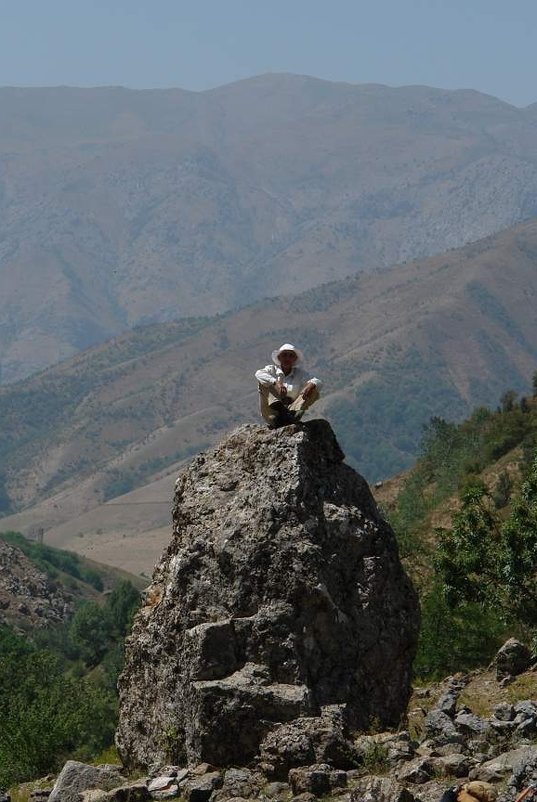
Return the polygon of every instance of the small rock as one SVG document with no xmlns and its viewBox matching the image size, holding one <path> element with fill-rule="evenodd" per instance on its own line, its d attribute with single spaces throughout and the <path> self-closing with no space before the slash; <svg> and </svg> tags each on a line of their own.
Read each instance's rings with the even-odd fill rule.
<svg viewBox="0 0 537 802">
<path fill-rule="evenodd" d="M 207 762 L 204 762 L 197 765 L 192 769 L 190 771 L 191 774 L 197 776 L 203 775 L 217 771 L 217 767 Z"/>
<path fill-rule="evenodd" d="M 326 764 L 320 764 L 307 767 L 290 769 L 289 774 L 289 781 L 293 794 L 296 796 L 306 792 L 310 793 L 317 797 L 324 796 L 330 792 L 330 767 Z"/>
<path fill-rule="evenodd" d="M 266 785 L 263 790 L 264 795 L 271 799 L 278 799 L 283 798 L 287 796 L 290 790 L 288 783 L 278 782 L 271 782 Z"/>
<path fill-rule="evenodd" d="M 489 724 L 478 716 L 469 712 L 461 712 L 456 715 L 454 722 L 457 728 L 461 730 L 465 734 L 474 735 L 483 733 L 488 729 Z"/>
<path fill-rule="evenodd" d="M 291 798 L 291 802 L 316 802 L 316 798 L 315 795 L 309 792 L 305 792 Z"/>
<path fill-rule="evenodd" d="M 222 777 L 219 771 L 207 773 L 197 777 L 192 777 L 185 782 L 184 787 L 184 796 L 188 802 L 208 802 L 213 792 L 222 786 Z"/>
<path fill-rule="evenodd" d="M 452 719 L 444 712 L 433 708 L 427 715 L 425 721 L 425 729 L 429 737 L 433 737 L 439 739 L 440 743 L 447 743 L 451 741 L 457 742 L 461 737 Z"/>
<path fill-rule="evenodd" d="M 176 777 L 162 776 L 152 779 L 147 785 L 148 790 L 152 799 L 161 800 L 176 797 L 179 791 L 179 786 Z"/>
<path fill-rule="evenodd" d="M 509 776 L 517 765 L 527 762 L 530 755 L 527 747 L 522 747 L 517 749 L 504 752 L 492 759 L 478 765 L 469 772 L 469 778 L 473 780 L 480 780 L 488 782 L 495 782 Z"/>
<path fill-rule="evenodd" d="M 537 717 L 537 704 L 530 700 L 524 700 L 515 704 L 514 707 L 515 718 L 514 719 L 515 723 L 521 723 L 525 719 L 533 719 Z"/>
<path fill-rule="evenodd" d="M 496 667 L 496 675 L 498 680 L 518 675 L 529 669 L 531 662 L 531 654 L 528 648 L 515 638 L 511 638 L 502 646 L 496 655 L 494 662 Z"/>
<path fill-rule="evenodd" d="M 400 782 L 404 783 L 421 784 L 427 782 L 433 774 L 434 768 L 431 758 L 427 758 L 418 757 L 407 763 L 404 763 L 400 769 L 396 773 L 396 777 Z"/>
<path fill-rule="evenodd" d="M 515 717 L 515 711 L 513 705 L 503 702 L 496 705 L 492 710 L 493 716 L 497 719 L 502 722 L 508 722 L 512 721 Z"/>
<path fill-rule="evenodd" d="M 103 802 L 149 802 L 152 798 L 144 781 L 136 781 L 121 786 L 106 793 L 104 793 Z"/>
<path fill-rule="evenodd" d="M 360 779 L 353 789 L 350 796 L 351 802 L 416 802 L 415 798 L 411 792 L 402 785 L 390 777 L 368 777 Z"/>
<path fill-rule="evenodd" d="M 244 769 L 230 768 L 225 771 L 222 787 L 214 793 L 211 798 L 211 802 L 219 802 L 222 800 L 228 800 L 232 798 L 253 798 L 257 793 L 261 784 L 260 777 L 255 775 L 249 769 Z"/>
<path fill-rule="evenodd" d="M 149 781 L 147 785 L 148 789 L 151 793 L 156 792 L 167 789 L 170 785 L 174 783 L 175 779 L 174 777 L 166 776 L 161 776 Z"/>
<path fill-rule="evenodd" d="M 453 718 L 456 712 L 456 706 L 458 698 L 461 692 L 467 684 L 469 677 L 459 675 L 448 679 L 446 691 L 442 695 L 434 708 L 443 712 L 451 718 Z"/>
<path fill-rule="evenodd" d="M 468 756 L 461 754 L 450 754 L 452 755 L 440 756 L 432 759 L 432 765 L 435 772 L 440 776 L 461 778 L 467 776 L 471 766 L 471 762 Z"/>
<path fill-rule="evenodd" d="M 345 788 L 347 785 L 347 771 L 337 769 L 330 772 L 330 785 L 332 789 L 339 788 Z"/>
</svg>

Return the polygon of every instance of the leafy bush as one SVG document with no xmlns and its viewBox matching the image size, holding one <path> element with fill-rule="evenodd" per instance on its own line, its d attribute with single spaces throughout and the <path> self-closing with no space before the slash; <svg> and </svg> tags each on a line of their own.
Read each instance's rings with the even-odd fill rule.
<svg viewBox="0 0 537 802">
<path fill-rule="evenodd" d="M 0 770 L 0 785 L 5 787 L 58 769 L 68 755 L 75 754 L 84 760 L 111 743 L 114 734 L 116 702 L 113 694 L 91 678 L 74 679 L 66 674 L 61 658 L 47 650 L 40 649 L 5 628 L 0 630 Z"/>
<path fill-rule="evenodd" d="M 503 394 L 501 405 L 495 412 L 479 406 L 466 421 L 456 425 L 436 416 L 424 427 L 419 460 L 402 485 L 395 508 L 388 513 L 403 554 L 412 568 L 416 563 L 411 558 L 427 552 L 424 537 L 430 533 L 430 516 L 444 499 L 459 494 L 461 507 L 452 517 L 452 527 L 436 531 L 435 557 L 426 561 L 425 576 L 419 576 L 422 598 L 422 628 L 415 668 L 416 674 L 438 676 L 458 670 L 469 670 L 488 661 L 507 633 L 520 635 L 537 628 L 537 595 L 534 591 L 537 561 L 537 404 L 528 398 L 524 410 L 515 404 L 515 393 Z M 515 446 L 521 447 L 520 469 L 526 480 L 518 492 L 510 474 L 501 470 L 490 496 L 480 472 Z M 434 574 L 428 574 L 432 562 Z"/>
<path fill-rule="evenodd" d="M 417 654 L 414 665 L 414 672 L 417 677 L 426 677 L 430 679 L 439 679 L 457 671 L 469 671 L 488 663 L 505 638 L 506 629 L 505 624 L 495 612 L 484 608 L 480 604 L 462 603 L 454 609 L 447 603 L 441 584 L 436 580 L 429 588 L 421 602 L 422 618 Z"/>
<path fill-rule="evenodd" d="M 117 707 L 117 679 L 123 664 L 124 638 L 129 631 L 134 613 L 140 602 L 140 593 L 127 581 L 122 581 L 112 592 L 101 606 L 92 601 L 81 604 L 69 624 L 34 632 L 31 640 L 23 638 L 6 627 L 0 629 L 0 787 L 39 776 L 58 769 L 68 757 L 86 761 L 111 746 L 116 725 Z"/>
<path fill-rule="evenodd" d="M 500 519 L 484 488 L 476 488 L 464 495 L 462 509 L 453 515 L 453 528 L 439 530 L 439 542 L 435 568 L 442 583 L 447 602 L 453 609 L 465 602 L 478 603 L 488 610 L 495 611 L 507 622 L 517 622 L 533 628 L 537 627 L 537 593 L 535 589 L 535 577 L 537 573 L 537 457 L 531 471 L 512 507 L 510 514 L 505 520 Z"/>
</svg>

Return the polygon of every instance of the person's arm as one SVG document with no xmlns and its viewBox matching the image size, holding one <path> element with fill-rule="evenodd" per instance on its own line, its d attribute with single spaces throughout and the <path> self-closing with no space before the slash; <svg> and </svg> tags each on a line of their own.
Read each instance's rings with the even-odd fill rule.
<svg viewBox="0 0 537 802">
<path fill-rule="evenodd" d="M 302 389 L 300 393 L 303 398 L 309 398 L 307 397 L 316 390 L 319 391 L 322 385 L 322 381 L 315 376 L 309 376 L 306 374 L 304 374 L 303 384 Z"/>
<path fill-rule="evenodd" d="M 264 368 L 256 371 L 255 376 L 259 383 L 264 386 L 272 386 L 272 392 L 278 399 L 287 394 L 287 389 L 277 375 L 277 368 L 273 365 L 268 365 Z"/>
<path fill-rule="evenodd" d="M 263 368 L 256 371 L 255 373 L 255 377 L 259 383 L 266 386 L 269 385 L 273 385 L 277 383 L 276 370 L 274 365 L 268 365 Z"/>
<path fill-rule="evenodd" d="M 301 394 L 305 399 L 315 390 L 320 391 L 322 384 L 321 380 L 315 377 L 310 377 L 305 374 L 305 382 L 302 389 Z"/>
</svg>

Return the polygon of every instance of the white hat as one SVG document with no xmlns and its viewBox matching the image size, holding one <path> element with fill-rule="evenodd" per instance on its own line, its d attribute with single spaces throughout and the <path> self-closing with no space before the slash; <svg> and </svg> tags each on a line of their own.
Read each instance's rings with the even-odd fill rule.
<svg viewBox="0 0 537 802">
<path fill-rule="evenodd" d="M 293 351 L 297 356 L 297 364 L 303 360 L 303 355 L 302 351 L 293 345 L 289 343 L 284 343 L 280 348 L 272 352 L 272 361 L 279 363 L 279 356 L 282 351 Z"/>
</svg>

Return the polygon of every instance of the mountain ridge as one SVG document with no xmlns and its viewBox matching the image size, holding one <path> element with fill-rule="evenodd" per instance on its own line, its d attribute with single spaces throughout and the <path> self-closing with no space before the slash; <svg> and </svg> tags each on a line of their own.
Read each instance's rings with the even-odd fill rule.
<svg viewBox="0 0 537 802">
<path fill-rule="evenodd" d="M 12 504 L 5 521 L 13 530 L 42 525 L 63 546 L 82 532 L 92 539 L 110 513 L 109 500 L 154 480 L 168 493 L 174 474 L 189 456 L 207 447 L 235 424 L 258 420 L 254 369 L 267 362 L 275 343 L 293 340 L 306 349 L 309 367 L 325 381 L 323 395 L 312 414 L 330 419 L 349 460 L 373 481 L 393 474 L 413 462 L 423 426 L 433 414 L 458 420 L 475 404 L 494 404 L 507 388 L 526 392 L 537 361 L 536 304 L 537 221 L 444 255 L 326 285 L 290 299 L 273 299 L 212 319 L 184 321 L 138 329 L 24 381 L 0 389 L 0 413 L 6 426 L 0 438 L 4 485 Z M 168 519 L 148 506 L 147 530 L 161 530 Z M 151 504 L 165 497 L 150 492 Z"/>
<path fill-rule="evenodd" d="M 333 83 L 303 76 L 267 75 L 199 93 L 180 90 L 78 89 L 0 89 L 0 319 L 0 380 L 9 383 L 141 323 L 160 322 L 185 316 L 211 315 L 247 305 L 263 297 L 294 293 L 359 272 L 447 250 L 537 215 L 537 148 L 533 108 L 519 109 L 489 96 L 463 90 L 452 92 L 424 87 L 397 88 Z"/>
</svg>

